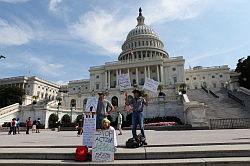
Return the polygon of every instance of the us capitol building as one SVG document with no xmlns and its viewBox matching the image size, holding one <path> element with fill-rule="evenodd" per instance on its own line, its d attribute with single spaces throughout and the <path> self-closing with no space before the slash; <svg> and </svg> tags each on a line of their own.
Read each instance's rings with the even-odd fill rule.
<svg viewBox="0 0 250 166">
<path fill-rule="evenodd" d="M 29 112 L 30 107 L 22 109 L 29 113 L 24 114 L 22 121 L 28 116 L 37 117 L 39 116 L 45 124 L 45 127 L 48 127 L 48 120 L 51 114 L 57 114 L 60 119 L 67 114 L 71 117 L 71 121 L 75 120 L 77 116 L 81 115 L 87 102 L 87 98 L 91 96 L 97 96 L 97 93 L 101 91 L 106 93 L 107 97 L 120 112 L 124 105 L 124 92 L 119 88 L 117 76 L 121 74 L 129 74 L 131 82 L 131 87 L 125 90 L 132 96 L 132 90 L 136 88 L 142 90 L 146 76 L 160 83 L 159 90 L 165 97 L 159 100 L 158 94 L 146 92 L 149 96 L 149 106 L 145 109 L 146 117 L 169 116 L 175 116 L 186 122 L 184 115 L 185 106 L 181 101 L 179 90 L 182 85 L 187 89 L 200 89 L 203 87 L 210 89 L 217 89 L 224 87 L 233 89 L 237 86 L 237 82 L 231 79 L 238 75 L 230 70 L 227 65 L 212 67 L 203 67 L 199 66 L 185 70 L 184 67 L 185 60 L 182 56 L 176 57 L 171 57 L 164 48 L 164 44 L 154 30 L 145 24 L 145 18 L 140 7 L 136 27 L 129 32 L 125 41 L 122 46 L 122 51 L 118 57 L 118 61 L 111 62 L 107 62 L 103 65 L 90 67 L 90 78 L 81 80 L 71 80 L 67 85 L 59 86 L 41 79 L 33 77 L 37 81 L 33 81 L 27 88 L 30 88 L 29 93 L 36 97 L 36 99 L 42 101 L 46 99 L 52 100 L 44 107 L 42 106 L 42 112 L 36 114 Z M 0 86 L 12 85 L 11 82 L 19 83 L 15 81 L 21 77 L 8 78 L 0 79 Z M 59 107 L 54 92 L 62 99 Z M 13 114 L 13 117 L 20 116 L 20 110 Z M 11 118 L 10 117 L 0 118 L 1 122 Z M 51 89 L 53 94 L 46 94 Z M 204 106 L 198 110 L 204 111 Z M 38 89 L 43 87 L 44 91 Z M 123 112 L 124 116 L 127 113 Z"/>
</svg>

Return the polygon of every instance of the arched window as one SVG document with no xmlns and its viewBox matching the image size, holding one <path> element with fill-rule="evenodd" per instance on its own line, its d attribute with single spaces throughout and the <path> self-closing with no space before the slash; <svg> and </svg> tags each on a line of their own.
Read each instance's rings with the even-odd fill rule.
<svg viewBox="0 0 250 166">
<path fill-rule="evenodd" d="M 83 107 L 84 109 L 87 103 L 87 99 L 86 97 L 83 101 Z"/>
<path fill-rule="evenodd" d="M 114 106 L 118 106 L 118 98 L 115 96 L 113 96 L 111 100 L 112 105 Z"/>
<path fill-rule="evenodd" d="M 71 108 L 72 107 L 76 107 L 76 100 L 74 99 L 72 99 L 70 103 Z"/>
<path fill-rule="evenodd" d="M 62 127 L 69 127 L 71 124 L 71 119 L 69 115 L 67 114 L 66 114 L 62 117 L 61 121 Z"/>
</svg>

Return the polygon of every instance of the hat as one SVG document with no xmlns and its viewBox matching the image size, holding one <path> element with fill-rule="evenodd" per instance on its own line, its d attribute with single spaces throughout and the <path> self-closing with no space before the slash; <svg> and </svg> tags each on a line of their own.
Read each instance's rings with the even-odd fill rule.
<svg viewBox="0 0 250 166">
<path fill-rule="evenodd" d="M 105 93 L 103 92 L 99 92 L 98 95 L 100 96 L 101 95 L 105 95 Z"/>
<path fill-rule="evenodd" d="M 102 121 L 102 123 L 106 122 L 110 124 L 111 122 L 106 118 L 105 117 Z"/>
</svg>

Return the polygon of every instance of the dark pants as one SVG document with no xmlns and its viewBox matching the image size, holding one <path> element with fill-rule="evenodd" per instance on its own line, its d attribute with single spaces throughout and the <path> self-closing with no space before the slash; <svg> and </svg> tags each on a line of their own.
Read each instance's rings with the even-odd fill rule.
<svg viewBox="0 0 250 166">
<path fill-rule="evenodd" d="M 144 127 L 144 114 L 145 113 L 141 112 L 134 111 L 132 114 L 132 130 L 133 138 L 136 138 L 137 134 L 136 131 L 137 125 L 139 125 L 141 132 L 142 135 L 145 139 L 146 137 L 145 138 Z"/>
<path fill-rule="evenodd" d="M 11 126 L 9 132 L 8 133 L 9 135 L 13 132 L 14 135 L 13 126 Z"/>
<path fill-rule="evenodd" d="M 31 127 L 29 126 L 27 126 L 26 129 L 26 134 L 29 134 L 29 131 Z"/>
<path fill-rule="evenodd" d="M 107 116 L 100 114 L 96 116 L 96 129 L 102 129 L 102 120 Z"/>
</svg>

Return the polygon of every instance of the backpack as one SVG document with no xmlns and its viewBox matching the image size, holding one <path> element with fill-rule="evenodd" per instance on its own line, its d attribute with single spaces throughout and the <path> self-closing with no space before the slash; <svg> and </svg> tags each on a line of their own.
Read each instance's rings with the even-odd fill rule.
<svg viewBox="0 0 250 166">
<path fill-rule="evenodd" d="M 141 135 L 143 134 L 139 134 L 135 139 L 133 138 L 129 138 L 126 142 L 126 147 L 129 148 L 137 148 L 142 146 L 145 141 L 145 138 Z"/>
</svg>

